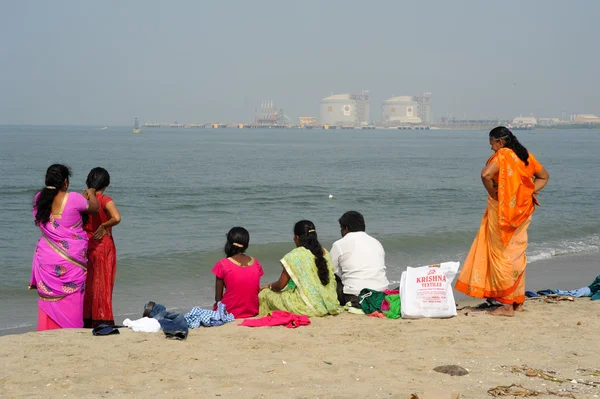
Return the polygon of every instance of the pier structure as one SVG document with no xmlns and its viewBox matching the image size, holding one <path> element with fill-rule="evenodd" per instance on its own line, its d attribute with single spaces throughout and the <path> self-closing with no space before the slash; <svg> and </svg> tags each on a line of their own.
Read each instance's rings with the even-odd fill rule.
<svg viewBox="0 0 600 399">
<path fill-rule="evenodd" d="M 255 110 L 255 116 L 254 121 L 255 122 L 244 126 L 248 128 L 257 127 L 280 128 L 287 125 L 290 120 L 285 114 L 283 108 L 277 108 L 272 100 L 263 100 L 261 103 L 260 110 Z"/>
<path fill-rule="evenodd" d="M 144 128 L 162 128 L 166 127 L 175 128 L 206 128 L 208 124 L 192 123 L 188 124 L 184 123 L 161 123 L 147 122 L 143 124 Z"/>
</svg>

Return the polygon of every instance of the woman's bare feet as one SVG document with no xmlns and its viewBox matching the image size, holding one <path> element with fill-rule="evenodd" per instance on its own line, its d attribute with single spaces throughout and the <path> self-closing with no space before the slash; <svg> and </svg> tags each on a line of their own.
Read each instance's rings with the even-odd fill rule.
<svg viewBox="0 0 600 399">
<path fill-rule="evenodd" d="M 501 306 L 500 306 L 496 309 L 487 312 L 487 314 L 494 316 L 514 317 L 515 308 L 514 310 L 513 305 L 503 305 Z"/>
<path fill-rule="evenodd" d="M 523 303 L 517 304 L 519 303 L 514 303 L 516 304 L 513 304 L 514 311 L 519 312 L 524 312 Z"/>
</svg>

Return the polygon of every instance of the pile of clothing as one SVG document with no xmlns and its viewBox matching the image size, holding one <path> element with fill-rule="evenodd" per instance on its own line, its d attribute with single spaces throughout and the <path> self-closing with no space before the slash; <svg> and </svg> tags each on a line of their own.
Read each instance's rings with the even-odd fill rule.
<svg viewBox="0 0 600 399">
<path fill-rule="evenodd" d="M 123 324 L 128 327 L 137 332 L 157 332 L 162 329 L 167 338 L 182 340 L 186 339 L 190 328 L 209 327 L 220 326 L 226 323 L 234 320 L 234 316 L 228 313 L 225 304 L 219 301 L 215 310 L 209 310 L 196 307 L 192 309 L 186 314 L 175 312 L 169 312 L 164 305 L 150 301 L 145 305 L 142 319 L 134 320 L 126 319 Z"/>
<path fill-rule="evenodd" d="M 400 318 L 401 312 L 401 304 L 399 290 L 392 290 L 378 291 L 365 288 L 366 289 L 362 289 L 358 297 L 358 301 L 363 312 L 368 315 L 374 317 L 394 319 Z"/>
<path fill-rule="evenodd" d="M 587 297 L 591 297 L 591 300 L 600 300 L 600 275 L 598 275 L 592 283 L 588 286 L 583 287 L 573 290 L 547 289 L 541 290 L 534 293 L 528 290 L 525 294 L 529 297 L 542 296 L 554 295 L 570 297 L 576 298 Z"/>
</svg>

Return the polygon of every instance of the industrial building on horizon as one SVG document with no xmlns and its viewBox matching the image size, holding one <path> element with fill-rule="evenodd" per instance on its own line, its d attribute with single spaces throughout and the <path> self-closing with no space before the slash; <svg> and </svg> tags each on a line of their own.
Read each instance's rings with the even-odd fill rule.
<svg viewBox="0 0 600 399">
<path fill-rule="evenodd" d="M 387 126 L 408 125 L 412 125 L 423 124 L 428 126 L 433 123 L 431 105 L 431 93 L 427 92 L 419 96 L 394 96 L 384 101 L 382 107 L 382 123 Z"/>
<path fill-rule="evenodd" d="M 428 126 L 432 124 L 431 93 L 427 92 L 419 96 L 395 96 L 383 102 L 382 107 L 382 120 L 377 122 L 370 121 L 370 99 L 368 91 L 363 91 L 359 94 L 333 94 L 320 100 L 320 121 L 321 125 L 340 126 L 366 126 L 371 124 L 387 126 L 418 125 L 422 124 Z"/>
<path fill-rule="evenodd" d="M 341 126 L 367 126 L 370 122 L 370 100 L 368 91 L 363 91 L 359 94 L 338 94 L 323 98 L 320 102 L 320 122 L 322 125 Z"/>
<path fill-rule="evenodd" d="M 364 90 L 358 93 L 333 94 L 320 100 L 320 120 L 313 116 L 305 115 L 298 118 L 298 122 L 294 123 L 285 113 L 283 108 L 277 107 L 272 100 L 263 100 L 255 110 L 253 122 L 219 122 L 183 124 L 177 121 L 169 124 L 145 122 L 144 127 L 163 127 L 200 128 L 205 127 L 268 128 L 345 129 L 410 129 L 417 130 L 440 129 L 486 129 L 501 125 L 517 130 L 533 129 L 537 126 L 548 128 L 589 127 L 600 127 L 600 118 L 593 114 L 570 114 L 564 109 L 560 118 L 555 117 L 537 118 L 532 113 L 527 116 L 521 115 L 511 119 L 506 118 L 481 116 L 456 118 L 451 113 L 435 122 L 432 109 L 432 93 L 425 92 L 417 96 L 393 96 L 382 102 L 381 119 L 372 121 L 370 111 L 371 99 L 368 91 Z"/>
</svg>

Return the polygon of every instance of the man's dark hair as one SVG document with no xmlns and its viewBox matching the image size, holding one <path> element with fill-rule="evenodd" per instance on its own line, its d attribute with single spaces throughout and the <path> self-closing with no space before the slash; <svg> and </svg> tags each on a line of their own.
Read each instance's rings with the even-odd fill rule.
<svg viewBox="0 0 600 399">
<path fill-rule="evenodd" d="M 339 222 L 340 228 L 347 228 L 349 232 L 364 232 L 366 228 L 363 216 L 359 212 L 353 211 L 349 211 L 340 216 Z"/>
</svg>

